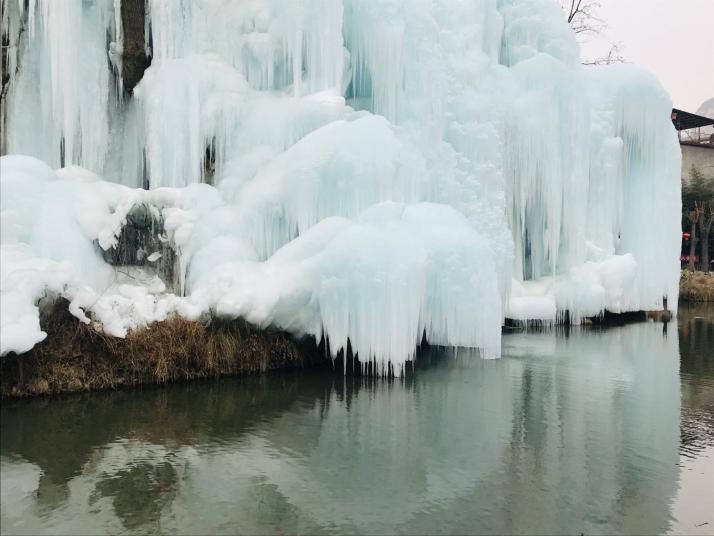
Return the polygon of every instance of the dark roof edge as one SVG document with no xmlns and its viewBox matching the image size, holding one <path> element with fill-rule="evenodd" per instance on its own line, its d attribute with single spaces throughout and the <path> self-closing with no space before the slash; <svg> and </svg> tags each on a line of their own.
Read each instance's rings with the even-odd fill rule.
<svg viewBox="0 0 714 536">
<path fill-rule="evenodd" d="M 675 127 L 678 131 L 707 126 L 714 125 L 714 119 L 673 108 L 671 114 L 671 119 Z"/>
</svg>

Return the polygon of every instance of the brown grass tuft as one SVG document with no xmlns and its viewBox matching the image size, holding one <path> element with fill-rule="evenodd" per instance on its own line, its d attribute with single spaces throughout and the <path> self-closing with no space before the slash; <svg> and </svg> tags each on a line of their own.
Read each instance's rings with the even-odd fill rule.
<svg viewBox="0 0 714 536">
<path fill-rule="evenodd" d="M 680 299 L 685 301 L 696 302 L 703 302 L 714 301 L 714 273 L 696 272 L 691 272 L 684 270 L 680 282 Z"/>
<path fill-rule="evenodd" d="M 21 355 L 10 354 L 0 358 L 0 393 L 2 397 L 35 395 L 114 388 L 127 385 L 150 384 L 260 372 L 275 369 L 296 368 L 325 361 L 324 355 L 318 352 L 314 342 L 299 342 L 285 333 L 258 329 L 242 321 L 213 320 L 209 325 L 176 317 L 129 333 L 125 339 L 112 337 L 97 331 L 94 327 L 81 323 L 68 312 L 66 300 L 59 300 L 41 318 L 41 324 L 48 337 L 29 352 Z"/>
</svg>

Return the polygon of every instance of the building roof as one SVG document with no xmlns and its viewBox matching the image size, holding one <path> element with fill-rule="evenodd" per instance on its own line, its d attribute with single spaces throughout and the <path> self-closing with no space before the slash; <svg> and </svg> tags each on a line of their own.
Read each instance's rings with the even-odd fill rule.
<svg viewBox="0 0 714 536">
<path fill-rule="evenodd" d="M 671 115 L 672 122 L 678 131 L 701 127 L 714 125 L 714 119 L 676 109 L 673 109 Z"/>
</svg>

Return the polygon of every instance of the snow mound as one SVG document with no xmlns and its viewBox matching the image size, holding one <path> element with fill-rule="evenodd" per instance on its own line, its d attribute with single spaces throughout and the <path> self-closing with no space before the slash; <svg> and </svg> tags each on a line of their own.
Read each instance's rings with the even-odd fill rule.
<svg viewBox="0 0 714 536">
<path fill-rule="evenodd" d="M 71 301 L 73 314 L 87 323 L 86 312 L 106 333 L 123 338 L 127 332 L 178 313 L 193 319 L 211 313 L 220 317 L 243 318 L 262 327 L 277 327 L 299 335 L 307 334 L 328 339 L 333 356 L 349 345 L 364 363 L 374 361 L 379 371 L 386 373 L 390 365 L 400 372 L 425 335 L 431 343 L 483 348 L 485 356 L 499 357 L 501 314 L 496 267 L 488 241 L 476 231 L 467 218 L 449 206 L 429 203 L 406 204 L 393 202 L 373 204 L 352 218 L 333 216 L 318 218 L 261 262 L 248 241 L 222 234 L 220 227 L 202 221 L 240 208 L 241 204 L 225 205 L 218 191 L 204 184 L 182 189 L 135 190 L 98 180 L 92 174 L 78 168 L 65 168 L 56 173 L 37 160 L 26 157 L 2 157 L 2 198 L 17 209 L 10 215 L 25 223 L 22 243 L 3 243 L 2 286 L 3 317 L 12 320 L 3 324 L 3 353 L 26 351 L 45 337 L 39 327 L 38 303 L 43 296 L 65 296 Z M 168 292 L 164 283 L 149 269 L 107 265 L 102 259 L 99 250 L 113 248 L 133 206 L 147 204 L 162 212 L 167 240 L 171 240 L 191 275 L 185 298 Z M 18 185 L 45 180 L 45 195 L 39 187 L 34 190 L 41 199 L 34 205 L 53 205 L 37 212 L 29 202 L 23 206 L 14 196 L 33 201 Z M 53 225 L 53 248 L 44 232 L 37 231 Z M 76 209 L 72 218 L 63 213 L 67 205 Z M 93 281 L 83 272 L 92 265 Z M 50 194 L 54 203 L 42 198 Z M 154 252 L 148 261 L 159 259 Z"/>
<path fill-rule="evenodd" d="M 194 282 L 192 296 L 210 304 L 219 317 L 241 317 L 261 326 L 277 326 L 295 333 L 326 337 L 334 355 L 349 344 L 363 363 L 373 359 L 384 373 L 390 362 L 398 369 L 412 357 L 424 334 L 431 343 L 484 348 L 485 356 L 500 356 L 500 330 L 502 314 L 497 305 L 500 301 L 495 267 L 487 241 L 476 232 L 461 214 L 444 205 L 386 203 L 372 206 L 353 220 L 339 217 L 326 218 L 280 249 L 264 262 L 244 261 L 226 263 Z"/>
</svg>

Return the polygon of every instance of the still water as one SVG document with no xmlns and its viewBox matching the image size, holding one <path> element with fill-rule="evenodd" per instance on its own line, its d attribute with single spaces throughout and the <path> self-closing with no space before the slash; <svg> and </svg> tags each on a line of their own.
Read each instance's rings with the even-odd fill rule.
<svg viewBox="0 0 714 536">
<path fill-rule="evenodd" d="M 641 323 L 603 330 L 576 328 L 566 331 L 504 335 L 502 360 L 484 361 L 471 352 L 430 351 L 421 357 L 414 373 L 402 380 L 355 380 L 317 371 L 4 404 L 1 416 L 1 521 L 3 533 L 323 533 L 346 532 L 375 533 L 714 533 L 714 309 L 684 308 L 675 324 Z"/>
</svg>

